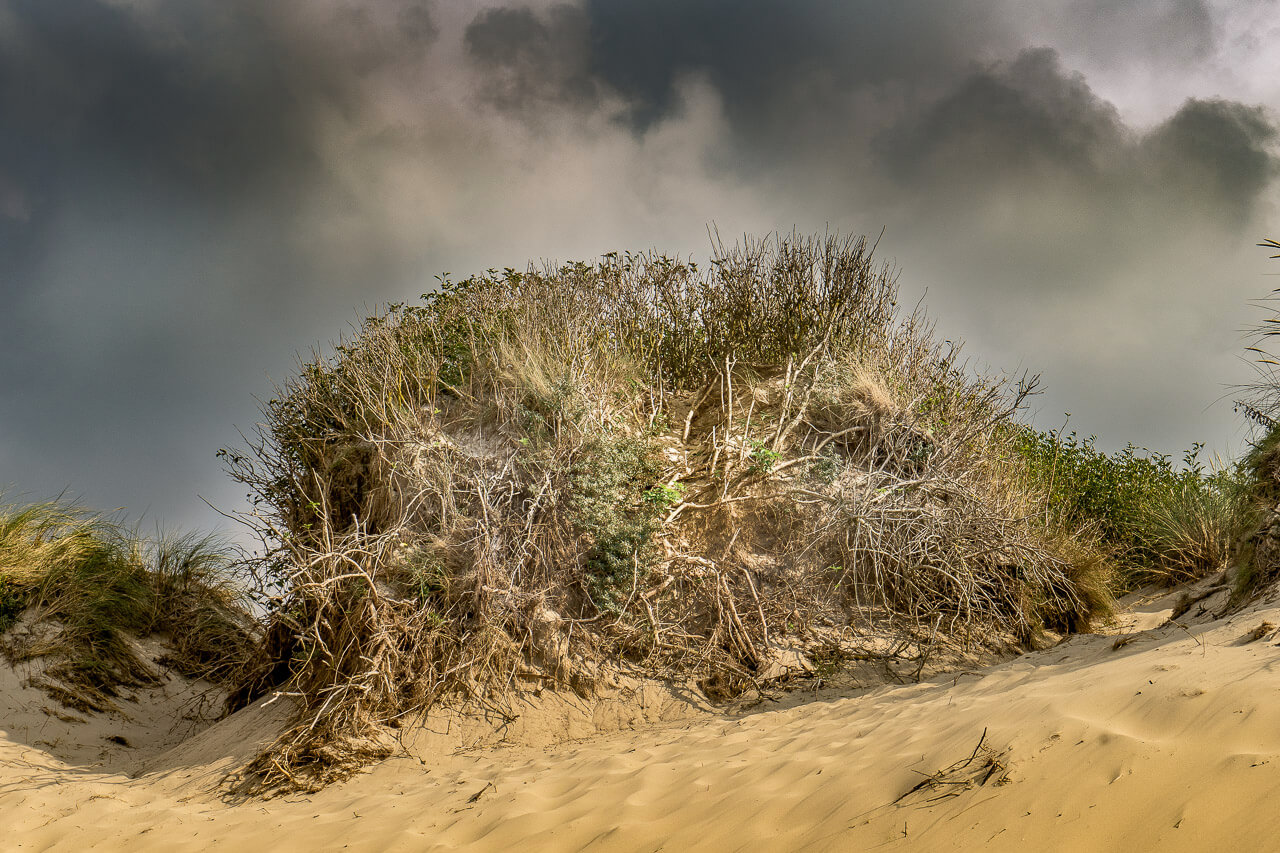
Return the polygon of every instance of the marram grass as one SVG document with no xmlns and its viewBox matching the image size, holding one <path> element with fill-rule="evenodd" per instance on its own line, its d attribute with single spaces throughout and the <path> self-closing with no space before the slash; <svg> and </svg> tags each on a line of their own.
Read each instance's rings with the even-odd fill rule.
<svg viewBox="0 0 1280 853">
<path fill-rule="evenodd" d="M 165 663 L 189 676 L 227 684 L 254 654 L 254 628 L 239 587 L 233 583 L 232 551 L 213 539 L 183 535 L 144 541 L 105 517 L 57 502 L 0 507 L 0 648 L 11 661 L 39 664 L 33 681 L 67 704 L 88 711 L 108 710 L 121 690 L 156 683 L 156 667 L 141 656 L 135 639 L 158 633 L 167 635 L 171 651 Z"/>
</svg>

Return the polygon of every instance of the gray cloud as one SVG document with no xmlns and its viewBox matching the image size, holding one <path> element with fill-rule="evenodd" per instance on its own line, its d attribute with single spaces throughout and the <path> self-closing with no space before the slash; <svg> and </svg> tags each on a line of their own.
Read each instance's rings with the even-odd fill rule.
<svg viewBox="0 0 1280 853">
<path fill-rule="evenodd" d="M 740 132 L 761 127 L 761 120 L 784 120 L 798 111 L 839 99 L 842 93 L 867 85 L 916 84 L 938 80 L 992 49 L 1007 48 L 1015 39 L 1000 14 L 1001 3 L 987 0 L 942 8 L 926 0 L 885 3 L 868 0 L 834 4 L 822 0 L 722 2 L 680 2 L 622 3 L 592 0 L 585 5 L 591 22 L 591 65 L 594 73 L 633 102 L 637 124 L 643 127 L 670 108 L 679 76 L 691 72 L 705 73 L 724 98 L 726 113 Z"/>
<path fill-rule="evenodd" d="M 5 415 L 0 484 L 43 494 L 68 489 L 100 507 L 120 502 L 186 523 L 202 513 L 192 491 L 229 500 L 229 487 L 211 475 L 213 451 L 253 419 L 252 394 L 263 392 L 263 372 L 287 366 L 290 353 L 307 345 L 318 308 L 345 316 L 360 295 L 359 278 L 323 263 L 306 230 L 318 196 L 340 196 L 326 161 L 324 123 L 360 109 L 362 83 L 385 68 L 412 62 L 435 33 L 426 7 L 416 2 L 375 18 L 355 5 L 335 7 L 312 32 L 298 26 L 304 4 L 204 3 L 111 4 L 85 0 L 54 4 L 13 0 L 0 5 L 0 267 L 7 310 L 0 312 L 0 384 Z"/>
<path fill-rule="evenodd" d="M 1259 203 L 1261 194 L 1276 175 L 1276 161 L 1270 149 L 1277 136 L 1277 129 L 1262 109 L 1220 99 L 1206 100 L 1192 99 L 1143 140 L 1143 152 L 1152 164 L 1155 179 L 1175 200 L 1198 199 L 1221 224 L 1231 228 L 1247 227 Z"/>
<path fill-rule="evenodd" d="M 164 38 L 146 30 L 128 11 L 87 0 L 64 3 L 8 3 L 0 76 L 6 131 L 5 162 L 25 175 L 29 193 L 55 204 L 58 192 L 69 193 L 64 168 L 70 161 L 89 169 L 117 170 L 140 182 L 159 182 L 203 196 L 241 192 L 262 180 L 306 168 L 309 159 L 307 125 L 301 112 L 307 105 L 294 89 L 294 80 L 268 29 L 229 25 L 215 9 L 193 5 L 172 18 L 173 31 Z"/>
<path fill-rule="evenodd" d="M 783 229 L 886 232 L 880 252 L 900 265 L 909 298 L 924 291 L 943 334 L 968 337 L 973 352 L 997 365 L 1046 371 L 1045 419 L 1070 408 L 1085 430 L 1170 448 L 1229 433 L 1230 413 L 1204 411 L 1228 380 L 1245 301 L 1262 290 L 1250 252 L 1275 201 L 1273 116 L 1206 85 L 1242 43 L 1240 20 L 1196 0 L 1048 3 L 978 0 L 961 3 L 796 0 L 490 3 L 203 0 L 0 0 L 0 485 L 46 495 L 67 487 L 102 508 L 119 504 L 175 522 L 210 521 L 195 493 L 232 507 L 238 497 L 212 457 L 255 419 L 253 397 L 290 372 L 293 357 L 385 299 L 413 299 L 439 274 L 652 246 L 679 253 L 705 251 L 704 224 L 714 221 L 725 235 Z M 1161 78 L 1159 105 L 1104 96 L 1096 81 L 1122 81 Z"/>
<path fill-rule="evenodd" d="M 1158 244 L 1242 230 L 1252 221 L 1276 171 L 1271 146 L 1277 132 L 1261 109 L 1230 102 L 1190 100 L 1158 127 L 1146 132 L 1125 125 L 1116 108 L 1095 95 L 1081 74 L 1064 72 L 1054 51 L 1040 47 L 974 73 L 932 104 L 883 132 L 875 141 L 870 172 L 888 179 L 881 189 L 884 207 L 896 211 L 901 228 L 926 221 L 971 247 L 983 245 L 1019 270 L 1023 283 L 1076 281 L 1083 273 L 1103 279 L 1106 271 L 1149 252 Z"/>
<path fill-rule="evenodd" d="M 1125 145 L 1125 130 L 1115 108 L 1095 97 L 1080 74 L 1063 74 L 1054 50 L 1042 48 L 1023 52 L 1013 61 L 974 73 L 939 100 L 887 131 L 877 142 L 881 160 L 899 184 L 920 185 L 924 182 L 957 183 L 967 192 L 995 189 L 1001 184 L 1062 174 L 1097 185 L 1104 172 L 1117 168 Z"/>
<path fill-rule="evenodd" d="M 469 57 L 487 70 L 483 89 L 486 99 L 502 109 L 535 109 L 547 101 L 571 103 L 585 108 L 598 105 L 599 86 L 587 70 L 589 55 L 589 21 L 580 8 L 559 3 L 540 16 L 528 8 L 497 8 L 484 11 L 467 27 L 464 38 Z"/>
</svg>

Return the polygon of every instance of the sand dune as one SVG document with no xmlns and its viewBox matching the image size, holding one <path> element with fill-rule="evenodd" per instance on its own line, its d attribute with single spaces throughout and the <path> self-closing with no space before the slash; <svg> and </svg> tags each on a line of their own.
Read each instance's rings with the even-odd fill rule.
<svg viewBox="0 0 1280 853">
<path fill-rule="evenodd" d="M 1175 623 L 1168 623 L 1174 596 L 1137 604 L 1114 633 L 1075 636 L 1051 649 L 983 669 L 844 695 L 796 692 L 738 719 L 703 713 L 672 721 L 660 698 L 650 697 L 648 713 L 614 722 L 641 728 L 552 746 L 487 748 L 440 754 L 436 741 L 313 796 L 228 804 L 210 789 L 214 781 L 272 727 L 271 709 L 249 709 L 183 744 L 130 742 L 132 749 L 103 749 L 113 718 L 71 724 L 39 711 L 40 700 L 5 682 L 7 712 L 0 724 L 0 822 L 7 830 L 0 847 L 16 850 L 753 850 L 1277 850 L 1280 816 L 1268 806 L 1280 792 L 1280 652 L 1270 623 L 1280 624 L 1276 604 L 1261 604 L 1218 621 L 1208 611 L 1222 600 L 1213 596 Z M 30 731 L 38 720 L 61 731 L 61 750 Z"/>
</svg>

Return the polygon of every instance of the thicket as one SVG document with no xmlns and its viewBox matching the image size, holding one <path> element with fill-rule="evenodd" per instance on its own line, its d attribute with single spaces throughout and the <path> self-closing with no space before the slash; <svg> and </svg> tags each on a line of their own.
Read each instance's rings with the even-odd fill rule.
<svg viewBox="0 0 1280 853">
<path fill-rule="evenodd" d="M 70 707 L 85 711 L 112 710 L 120 690 L 158 684 L 156 667 L 145 658 L 136 640 L 155 634 L 166 634 L 170 651 L 162 663 L 188 676 L 228 686 L 242 679 L 241 667 L 256 657 L 256 629 L 239 586 L 235 585 L 232 554 L 212 538 L 191 536 L 143 540 L 104 517 L 53 502 L 27 506 L 0 506 L 0 651 L 11 663 L 40 662 L 30 681 Z"/>
<path fill-rule="evenodd" d="M 1183 454 L 1181 467 L 1169 456 L 1129 445 L 1109 455 L 1095 447 L 1096 437 L 1080 438 L 1076 433 L 1044 432 L 1020 424 L 1014 445 L 1048 495 L 1048 514 L 1063 527 L 1093 534 L 1121 568 L 1120 579 L 1122 588 L 1153 582 L 1171 584 L 1199 578 L 1229 567 L 1236 546 L 1250 524 L 1249 474 L 1241 466 L 1207 465 L 1200 459 L 1203 445 L 1197 444 Z"/>
<path fill-rule="evenodd" d="M 263 408 L 264 421 L 246 449 L 225 452 L 229 471 L 252 490 L 257 508 L 250 518 L 268 548 L 261 567 L 272 590 L 266 648 L 235 701 L 278 690 L 299 700 L 298 722 L 251 767 L 255 785 L 311 787 L 389 751 L 388 729 L 451 693 L 489 704 L 520 685 L 551 682 L 587 691 L 613 667 L 692 677 L 711 695 L 729 695 L 774 671 L 780 655 L 848 642 L 874 630 L 968 642 L 1028 639 L 1046 626 L 1074 630 L 1110 606 L 1108 564 L 1048 516 L 1044 495 L 1011 447 L 1009 424 L 1035 380 L 1008 385 L 974 375 L 919 314 L 899 314 L 894 270 L 875 262 L 865 239 L 789 237 L 717 247 L 707 267 L 655 254 L 610 254 L 595 262 L 490 271 L 369 318 L 329 355 L 316 354 Z"/>
</svg>

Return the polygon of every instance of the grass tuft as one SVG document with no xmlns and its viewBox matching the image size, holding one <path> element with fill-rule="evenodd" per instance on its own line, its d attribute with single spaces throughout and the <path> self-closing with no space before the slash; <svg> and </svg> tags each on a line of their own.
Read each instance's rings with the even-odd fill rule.
<svg viewBox="0 0 1280 853">
<path fill-rule="evenodd" d="M 158 633 L 169 634 L 174 648 L 171 665 L 188 675 L 226 684 L 237 679 L 238 669 L 253 657 L 254 628 L 241 593 L 232 583 L 230 551 L 213 538 L 177 537 L 145 543 L 102 516 L 54 502 L 21 507 L 0 507 L 0 649 L 12 663 L 41 660 L 43 666 L 32 680 L 62 702 L 87 712 L 113 709 L 120 690 L 157 684 L 157 668 L 142 656 L 135 639 Z"/>
</svg>

